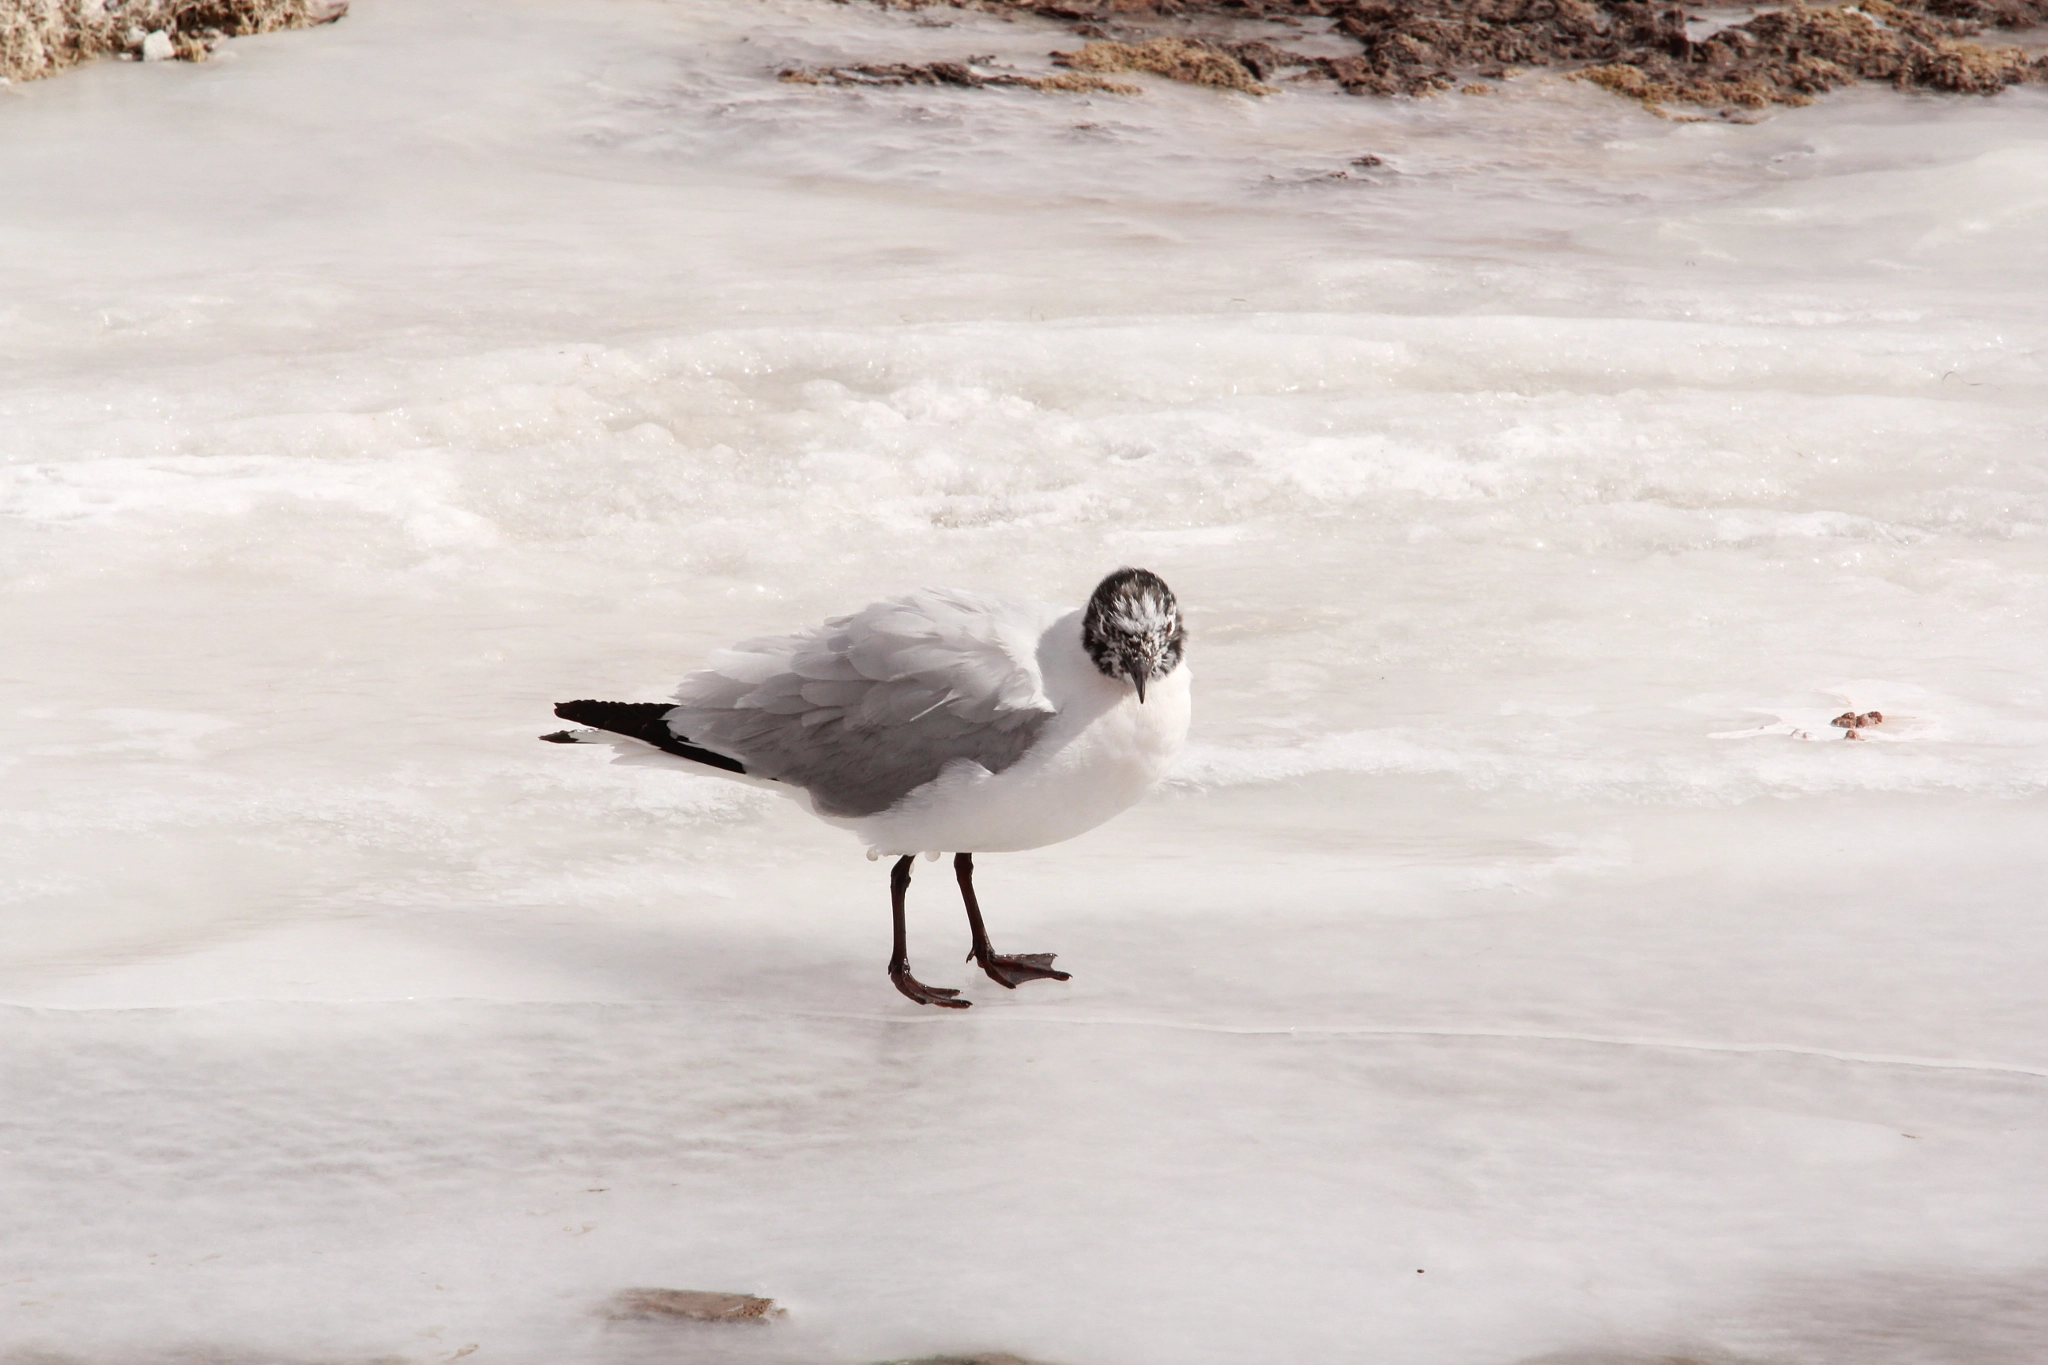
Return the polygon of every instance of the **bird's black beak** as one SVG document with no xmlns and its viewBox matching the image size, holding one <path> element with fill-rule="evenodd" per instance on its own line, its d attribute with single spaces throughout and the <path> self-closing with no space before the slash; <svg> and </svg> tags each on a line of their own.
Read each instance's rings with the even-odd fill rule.
<svg viewBox="0 0 2048 1365">
<path fill-rule="evenodd" d="M 1134 676 L 1134 683 L 1139 703 L 1143 704 L 1145 700 L 1146 684 L 1146 677 L 1141 673 Z"/>
</svg>

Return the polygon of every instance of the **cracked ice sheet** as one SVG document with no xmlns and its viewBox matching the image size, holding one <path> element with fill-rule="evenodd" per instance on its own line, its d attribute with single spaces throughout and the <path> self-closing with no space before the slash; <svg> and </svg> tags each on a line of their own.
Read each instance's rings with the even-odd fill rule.
<svg viewBox="0 0 2048 1365">
<path fill-rule="evenodd" d="M 783 62 L 979 52 L 1042 62 L 1049 29 L 801 4 L 463 7 L 366 1 L 338 28 L 246 43 L 219 66 L 87 69 L 0 99 L 0 351 L 0 928 L 0 1353 L 67 1360 L 870 1360 L 981 1348 L 1085 1365 L 1266 1361 L 2038 1361 L 2048 944 L 2037 913 L 2048 753 L 2041 382 L 2042 91 L 1964 103 L 1855 91 L 1746 129 L 1661 125 L 1587 87 L 1530 80 L 1489 101 L 1236 100 L 1162 86 L 1140 101 L 802 89 L 763 79 Z M 927 580 L 1070 598 L 1125 560 L 1160 569 L 1193 612 L 1197 741 L 1160 797 L 1082 841 L 985 863 L 983 892 L 1002 947 L 1058 951 L 1076 980 L 1007 994 L 968 975 L 945 869 L 920 867 L 912 901 L 918 970 L 977 999 L 965 1018 L 924 1016 L 887 990 L 884 888 L 856 847 L 766 794 L 533 743 L 559 696 L 658 697 L 709 648 Z M 762 1292 L 793 1309 L 771 1329 L 670 1339 L 591 1315 L 615 1289 L 641 1284 Z M 1881 745 L 1797 743 L 1845 708 L 1886 712 Z M 1326 180 L 1364 150 L 1386 157 L 1372 184 Z"/>
</svg>

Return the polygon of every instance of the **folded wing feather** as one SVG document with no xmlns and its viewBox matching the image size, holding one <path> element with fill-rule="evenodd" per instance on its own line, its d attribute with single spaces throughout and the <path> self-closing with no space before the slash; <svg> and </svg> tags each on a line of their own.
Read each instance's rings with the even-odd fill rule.
<svg viewBox="0 0 2048 1365">
<path fill-rule="evenodd" d="M 673 731 L 742 759 L 750 772 L 804 787 L 824 814 L 856 818 L 886 809 L 956 759 L 969 759 L 996 773 L 1018 761 L 1055 708 L 1045 692 L 1036 652 L 1042 634 L 1060 612 L 959 590 L 928 589 L 878 603 L 800 634 L 751 640 L 714 655 L 710 667 L 687 678 L 676 694 L 679 704 L 666 718 Z"/>
</svg>

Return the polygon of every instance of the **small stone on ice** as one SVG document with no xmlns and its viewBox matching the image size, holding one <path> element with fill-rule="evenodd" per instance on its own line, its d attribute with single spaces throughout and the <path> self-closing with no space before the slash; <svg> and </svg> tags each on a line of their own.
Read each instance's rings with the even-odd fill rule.
<svg viewBox="0 0 2048 1365">
<path fill-rule="evenodd" d="M 785 1313 L 770 1299 L 741 1294 L 652 1288 L 631 1288 L 618 1293 L 607 1304 L 606 1315 L 614 1320 L 724 1322 L 761 1321 Z"/>
<path fill-rule="evenodd" d="M 171 59 L 175 54 L 175 47 L 168 33 L 162 29 L 148 33 L 140 45 L 141 58 L 145 61 L 161 61 Z"/>
</svg>

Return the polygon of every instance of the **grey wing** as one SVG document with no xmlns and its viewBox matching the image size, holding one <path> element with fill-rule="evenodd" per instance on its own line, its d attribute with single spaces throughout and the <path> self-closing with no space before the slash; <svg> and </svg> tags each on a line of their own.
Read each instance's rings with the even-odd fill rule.
<svg viewBox="0 0 2048 1365">
<path fill-rule="evenodd" d="M 961 758 L 999 773 L 1024 755 L 1055 708 L 1044 692 L 1036 655 L 1038 640 L 1057 611 L 967 592 L 926 590 L 876 604 L 803 634 L 750 641 L 714 656 L 711 667 L 686 679 L 666 720 L 675 732 L 744 761 L 749 772 L 805 788 L 822 814 L 854 818 L 881 812 Z"/>
</svg>

